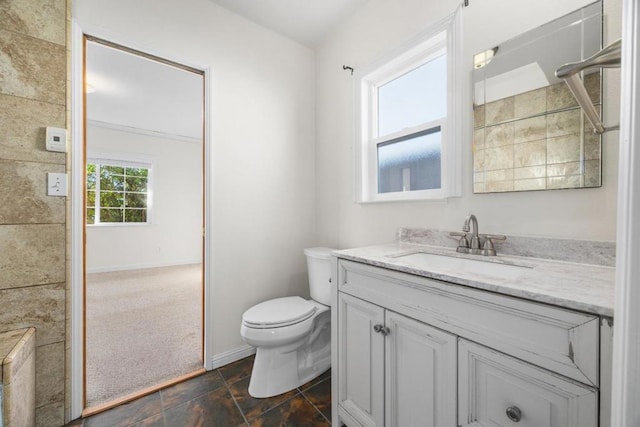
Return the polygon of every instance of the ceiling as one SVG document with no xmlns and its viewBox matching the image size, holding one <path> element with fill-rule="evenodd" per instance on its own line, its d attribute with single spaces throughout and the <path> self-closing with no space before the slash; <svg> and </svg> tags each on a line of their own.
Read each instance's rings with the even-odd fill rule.
<svg viewBox="0 0 640 427">
<path fill-rule="evenodd" d="M 156 132 L 186 140 L 202 140 L 203 118 L 203 79 L 201 75 L 170 66 L 159 62 L 94 42 L 88 42 L 86 55 L 87 71 L 86 77 L 87 83 L 94 91 L 87 94 L 87 118 L 90 123 L 112 127 L 124 127 L 131 131 Z M 310 47 L 317 45 L 333 28 L 352 14 L 369 0 L 210 0 L 221 6 L 284 36 Z"/>
<path fill-rule="evenodd" d="M 327 35 L 330 30 L 353 14 L 356 10 L 364 5 L 369 0 L 210 0 L 215 3 L 260 25 L 272 30 L 309 47 L 314 47 Z"/>
<path fill-rule="evenodd" d="M 87 83 L 94 91 L 87 94 L 87 119 L 97 124 L 106 124 L 146 131 L 158 132 L 183 139 L 202 140 L 203 124 L 203 108 L 204 80 L 202 75 L 174 67 L 117 49 L 90 41 L 87 45 L 86 59 L 87 69 Z"/>
</svg>

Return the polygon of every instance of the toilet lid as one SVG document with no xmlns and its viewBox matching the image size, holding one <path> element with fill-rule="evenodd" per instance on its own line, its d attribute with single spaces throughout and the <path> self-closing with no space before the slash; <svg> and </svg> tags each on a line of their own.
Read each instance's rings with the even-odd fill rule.
<svg viewBox="0 0 640 427">
<path fill-rule="evenodd" d="M 296 296 L 273 299 L 263 302 L 252 307 L 245 312 L 242 317 L 243 323 L 247 326 L 255 328 L 269 328 L 286 326 L 300 322 L 312 316 L 316 310 L 316 306 L 312 303 L 300 297 Z"/>
</svg>

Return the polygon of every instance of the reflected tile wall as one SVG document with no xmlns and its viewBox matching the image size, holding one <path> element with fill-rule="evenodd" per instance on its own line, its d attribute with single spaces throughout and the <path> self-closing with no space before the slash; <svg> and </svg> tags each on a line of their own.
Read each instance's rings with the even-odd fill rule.
<svg viewBox="0 0 640 427">
<path fill-rule="evenodd" d="M 519 120 L 514 123 L 514 130 L 513 143 L 520 143 L 545 139 L 547 135 L 547 120 L 545 115 Z"/>
<path fill-rule="evenodd" d="M 547 165 L 547 141 L 543 139 L 538 141 L 529 142 L 518 144 L 514 144 L 514 167 L 519 168 L 544 165 Z"/>
<path fill-rule="evenodd" d="M 565 83 L 564 82 L 474 107 L 474 130 L 473 137 L 474 193 L 541 190 L 550 189 L 594 187 L 601 186 L 601 137 L 593 132 L 591 127 Z M 585 77 L 584 84 L 595 105 L 600 103 L 600 73 L 594 73 Z M 598 113 L 601 106 L 596 105 Z"/>
<path fill-rule="evenodd" d="M 485 124 L 488 125 L 500 123 L 514 119 L 515 111 L 515 102 L 514 97 L 509 97 L 485 104 Z"/>
<path fill-rule="evenodd" d="M 542 88 L 514 96 L 514 117 L 516 119 L 535 116 L 546 112 L 546 99 L 547 97 L 546 88 Z"/>
<path fill-rule="evenodd" d="M 58 426 L 64 424 L 65 384 L 65 353 L 66 255 L 66 199 L 46 196 L 46 173 L 66 171 L 66 154 L 45 151 L 44 135 L 46 126 L 67 127 L 67 34 L 70 9 L 67 0 L 5 0 L 0 3 L 0 136 L 0 215 L 0 331 L 32 326 L 36 328 L 35 376 L 36 388 L 35 426 Z"/>
<path fill-rule="evenodd" d="M 502 146 L 507 145 L 512 145 L 514 138 L 514 123 L 512 122 L 510 123 L 503 124 L 487 127 L 485 129 L 485 148 L 493 148 Z"/>
</svg>

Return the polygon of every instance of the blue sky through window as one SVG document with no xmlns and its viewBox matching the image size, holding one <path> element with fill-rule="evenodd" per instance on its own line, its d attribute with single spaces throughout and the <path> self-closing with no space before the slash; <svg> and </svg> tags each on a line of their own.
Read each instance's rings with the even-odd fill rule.
<svg viewBox="0 0 640 427">
<path fill-rule="evenodd" d="M 411 127 L 445 117 L 447 112 L 447 56 L 444 54 L 378 88 L 378 136 L 384 136 Z"/>
</svg>

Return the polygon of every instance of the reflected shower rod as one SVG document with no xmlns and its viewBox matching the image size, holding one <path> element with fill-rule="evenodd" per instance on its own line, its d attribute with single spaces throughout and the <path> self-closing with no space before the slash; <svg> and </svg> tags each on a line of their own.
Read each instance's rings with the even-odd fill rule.
<svg viewBox="0 0 640 427">
<path fill-rule="evenodd" d="M 555 73 L 556 77 L 564 79 L 567 85 L 582 108 L 589 121 L 593 127 L 595 133 L 601 134 L 607 131 L 619 129 L 619 126 L 605 128 L 579 76 L 580 72 L 595 68 L 618 68 L 621 64 L 621 40 L 617 40 L 587 59 L 579 62 L 565 64 L 557 69 Z"/>
</svg>

